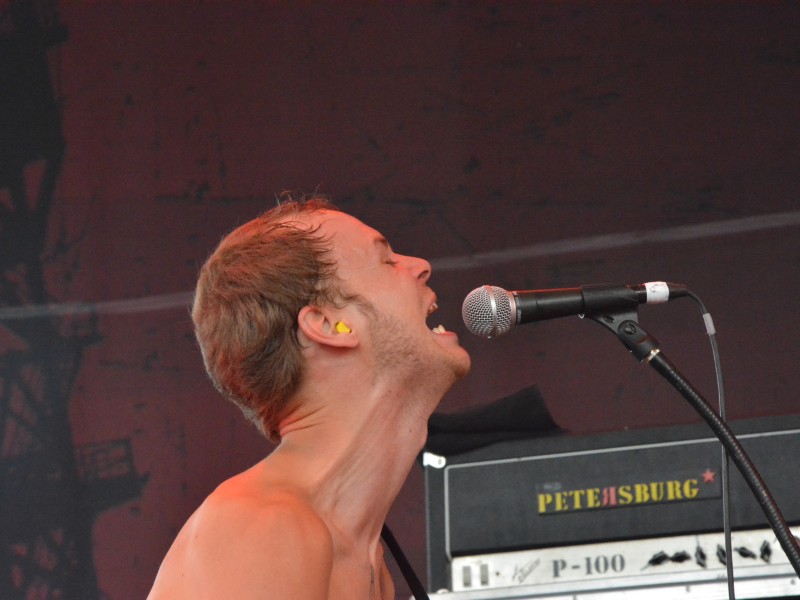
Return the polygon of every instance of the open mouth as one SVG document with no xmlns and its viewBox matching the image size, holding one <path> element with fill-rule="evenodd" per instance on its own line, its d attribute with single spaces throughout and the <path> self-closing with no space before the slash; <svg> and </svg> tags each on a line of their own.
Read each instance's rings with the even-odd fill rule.
<svg viewBox="0 0 800 600">
<path fill-rule="evenodd" d="M 447 332 L 443 325 L 440 324 L 435 327 L 431 328 L 431 331 L 435 334 L 442 334 Z M 430 317 L 438 308 L 438 303 L 435 301 L 429 306 L 427 316 Z"/>
</svg>

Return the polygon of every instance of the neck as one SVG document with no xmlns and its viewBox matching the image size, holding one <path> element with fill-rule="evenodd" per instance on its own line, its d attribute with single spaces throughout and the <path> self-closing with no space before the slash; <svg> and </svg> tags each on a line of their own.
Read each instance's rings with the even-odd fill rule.
<svg viewBox="0 0 800 600">
<path fill-rule="evenodd" d="M 297 473 L 302 473 L 304 488 L 308 491 L 313 503 L 329 524 L 350 539 L 365 541 L 377 547 L 379 533 L 389 511 L 426 439 L 428 418 L 445 390 L 409 390 L 409 386 L 393 386 L 372 382 L 361 387 L 341 381 L 338 389 L 347 390 L 347 394 L 336 396 L 328 386 L 328 396 L 306 395 L 297 402 L 298 409 L 282 423 L 282 442 L 273 455 L 291 460 Z"/>
</svg>

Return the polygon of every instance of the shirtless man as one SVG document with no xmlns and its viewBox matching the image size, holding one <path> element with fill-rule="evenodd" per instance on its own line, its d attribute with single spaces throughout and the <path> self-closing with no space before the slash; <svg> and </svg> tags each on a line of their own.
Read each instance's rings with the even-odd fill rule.
<svg viewBox="0 0 800 600">
<path fill-rule="evenodd" d="M 335 600 L 393 599 L 394 591 L 379 538 L 385 518 L 426 439 L 428 418 L 451 385 L 468 371 L 471 361 L 454 334 L 425 324 L 437 307 L 435 294 L 427 284 L 432 266 L 423 259 L 396 254 L 378 232 L 348 215 L 314 199 L 308 202 L 283 204 L 234 231 L 224 239 L 201 270 L 193 310 L 196 332 L 210 377 L 222 394 L 235 402 L 266 435 L 281 442 L 272 453 L 256 465 L 220 485 L 187 521 L 162 563 L 148 600 L 214 599 Z"/>
</svg>

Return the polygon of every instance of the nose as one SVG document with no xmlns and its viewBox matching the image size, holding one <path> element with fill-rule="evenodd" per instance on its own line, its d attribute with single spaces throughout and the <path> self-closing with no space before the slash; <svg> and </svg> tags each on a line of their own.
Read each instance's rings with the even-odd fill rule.
<svg viewBox="0 0 800 600">
<path fill-rule="evenodd" d="M 408 256 L 402 256 L 403 261 L 406 265 L 406 269 L 414 275 L 421 283 L 425 283 L 431 275 L 432 268 L 430 263 L 426 260 L 421 258 Z"/>
</svg>

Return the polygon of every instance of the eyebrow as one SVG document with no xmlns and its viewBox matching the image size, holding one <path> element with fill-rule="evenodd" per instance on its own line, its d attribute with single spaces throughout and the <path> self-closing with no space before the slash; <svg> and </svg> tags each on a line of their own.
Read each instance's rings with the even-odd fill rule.
<svg viewBox="0 0 800 600">
<path fill-rule="evenodd" d="M 387 240 L 383 237 L 381 235 L 380 237 L 376 237 L 373 241 L 374 245 L 381 247 L 383 247 L 391 253 L 392 251 L 393 253 L 391 246 Z"/>
</svg>

